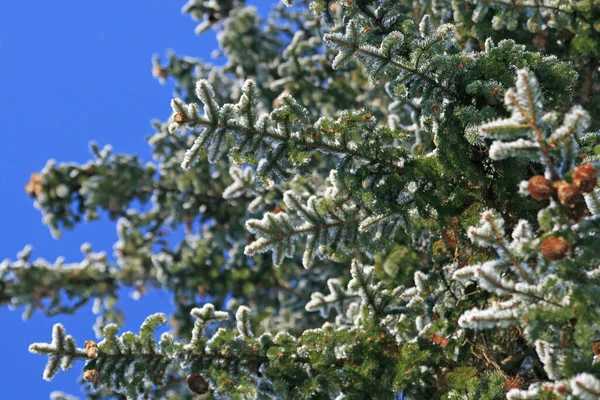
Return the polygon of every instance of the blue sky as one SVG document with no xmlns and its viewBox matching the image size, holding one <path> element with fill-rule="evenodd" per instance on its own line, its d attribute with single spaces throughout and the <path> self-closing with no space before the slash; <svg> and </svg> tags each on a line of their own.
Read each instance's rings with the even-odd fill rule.
<svg viewBox="0 0 600 400">
<path fill-rule="evenodd" d="M 84 162 L 90 158 L 88 144 L 93 139 L 101 145 L 111 143 L 115 152 L 135 153 L 145 160 L 150 160 L 150 152 L 144 138 L 152 132 L 150 122 L 152 118 L 167 119 L 173 84 L 162 86 L 151 76 L 151 56 L 156 53 L 163 55 L 168 48 L 179 54 L 209 59 L 210 52 L 216 45 L 213 33 L 197 37 L 193 32 L 196 23 L 179 12 L 185 1 L 97 2 L 63 0 L 31 2 L 0 1 L 0 116 L 2 135 L 0 154 L 0 258 L 14 259 L 26 243 L 34 247 L 33 258 L 42 257 L 53 262 L 61 254 L 69 261 L 81 260 L 80 244 L 89 241 L 95 251 L 104 250 L 111 254 L 116 235 L 114 222 L 102 221 L 78 226 L 59 240 L 53 240 L 23 189 L 32 172 L 39 171 L 48 160 Z M 84 340 L 94 338 L 92 327 L 95 319 L 89 304 L 76 315 L 48 318 L 38 313 L 25 323 L 21 319 L 22 310 L 0 309 L 0 399 L 45 399 L 54 389 L 77 395 L 81 392 L 77 383 L 83 363 L 68 372 L 60 372 L 51 383 L 41 380 L 46 358 L 29 354 L 27 348 L 33 342 L 49 342 L 53 323 L 61 321 L 82 347 Z M 121 303 L 127 315 L 127 322 L 123 329 L 137 331 L 144 317 L 155 312 L 170 312 L 171 306 L 168 294 L 153 292 L 135 303 L 124 291 Z M 272 1 L 258 0 L 250 3 L 261 3 L 262 9 Z"/>
</svg>

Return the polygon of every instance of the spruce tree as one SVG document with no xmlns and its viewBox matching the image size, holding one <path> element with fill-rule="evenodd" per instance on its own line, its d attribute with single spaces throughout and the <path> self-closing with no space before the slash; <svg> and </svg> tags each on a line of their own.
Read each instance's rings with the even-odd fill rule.
<svg viewBox="0 0 600 400">
<path fill-rule="evenodd" d="M 24 309 L 26 318 L 38 310 L 48 315 L 71 313 L 91 301 L 98 316 L 97 339 L 70 337 L 62 324 L 55 324 L 50 343 L 32 343 L 29 351 L 49 357 L 43 377 L 50 380 L 60 369 L 81 368 L 89 398 L 183 398 L 380 399 L 600 399 L 600 144 L 600 0 L 285 0 L 274 5 L 267 19 L 243 0 L 189 0 L 182 11 L 199 21 L 197 34 L 216 29 L 224 66 L 174 54 L 155 58 L 152 71 L 158 80 L 177 82 L 170 120 L 154 122 L 155 133 L 149 138 L 153 162 L 92 145 L 92 159 L 84 164 L 50 162 L 25 186 L 54 236 L 106 214 L 118 224 L 113 260 L 85 243 L 81 262 L 32 260 L 30 247 L 0 266 L 0 301 Z M 150 314 L 137 333 L 119 332 L 118 291 L 125 286 L 141 292 L 161 287 L 173 292 L 174 314 Z M 183 225 L 185 238 L 171 233 Z M 170 328 L 158 338 L 157 329 L 168 324 Z"/>
</svg>

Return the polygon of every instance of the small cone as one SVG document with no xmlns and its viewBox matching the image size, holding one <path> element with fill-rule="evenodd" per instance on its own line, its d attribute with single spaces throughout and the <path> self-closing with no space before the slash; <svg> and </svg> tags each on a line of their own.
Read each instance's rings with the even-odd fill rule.
<svg viewBox="0 0 600 400">
<path fill-rule="evenodd" d="M 571 244 L 565 239 L 561 237 L 549 237 L 544 240 L 541 246 L 541 250 L 543 255 L 546 259 L 553 260 L 559 260 L 565 258 L 567 254 L 571 248 Z"/>
<path fill-rule="evenodd" d="M 25 191 L 30 195 L 35 197 L 36 196 L 40 194 L 43 190 L 43 181 L 41 175 L 37 173 L 33 173 L 31 176 L 30 180 L 25 186 Z"/>
<path fill-rule="evenodd" d="M 191 373 L 187 378 L 187 385 L 189 390 L 194 393 L 199 394 L 204 394 L 208 392 L 209 386 L 205 379 L 201 375 L 197 373 Z"/>
<path fill-rule="evenodd" d="M 152 75 L 156 78 L 164 78 L 168 75 L 167 74 L 166 70 L 161 67 L 161 66 L 157 64 L 152 67 Z"/>
<path fill-rule="evenodd" d="M 557 190 L 558 199 L 562 205 L 569 208 L 573 208 L 577 206 L 577 204 L 583 201 L 583 198 L 580 191 L 576 186 L 565 181 L 561 181 L 557 183 L 556 182 L 555 186 Z"/>
<path fill-rule="evenodd" d="M 600 356 L 600 342 L 593 342 L 591 345 L 592 350 L 593 352 L 596 356 Z"/>
<path fill-rule="evenodd" d="M 571 219 L 576 222 L 580 221 L 588 215 L 588 209 L 586 204 L 583 200 L 583 197 L 573 208 L 567 208 L 565 214 Z"/>
<path fill-rule="evenodd" d="M 177 123 L 185 123 L 187 120 L 187 118 L 185 114 L 181 113 L 175 113 L 173 116 L 173 121 Z"/>
<path fill-rule="evenodd" d="M 580 191 L 584 193 L 588 193 L 592 192 L 597 183 L 597 177 L 596 172 L 592 164 L 588 163 L 583 165 L 582 165 L 575 168 L 572 175 L 573 183 Z"/>
<path fill-rule="evenodd" d="M 86 342 L 85 343 L 85 350 L 87 354 L 87 355 L 90 359 L 94 359 L 98 357 L 99 350 L 98 346 L 94 341 L 90 340 Z"/>
<path fill-rule="evenodd" d="M 96 383 L 99 381 L 100 377 L 100 375 L 98 371 L 96 370 L 88 370 L 84 372 L 83 379 L 88 382 L 92 383 Z"/>
<path fill-rule="evenodd" d="M 555 189 L 550 181 L 541 175 L 537 175 L 530 178 L 528 182 L 529 184 L 529 191 L 532 198 L 539 201 L 543 201 L 548 199 L 555 193 Z"/>
</svg>

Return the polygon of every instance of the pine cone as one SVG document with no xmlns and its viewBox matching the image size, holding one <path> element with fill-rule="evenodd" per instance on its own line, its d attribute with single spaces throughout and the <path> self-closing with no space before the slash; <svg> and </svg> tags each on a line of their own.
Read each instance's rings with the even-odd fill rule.
<svg viewBox="0 0 600 400">
<path fill-rule="evenodd" d="M 557 190 L 558 198 L 561 204 L 566 207 L 571 208 L 576 207 L 578 203 L 582 202 L 583 200 L 581 193 L 577 187 L 565 181 L 561 181 L 557 183 L 556 182 L 555 186 Z"/>
<path fill-rule="evenodd" d="M 541 175 L 537 175 L 529 178 L 529 191 L 532 198 L 539 201 L 543 201 L 548 199 L 555 193 L 555 189 L 550 181 Z"/>
<path fill-rule="evenodd" d="M 588 215 L 588 209 L 586 204 L 583 200 L 583 198 L 572 208 L 568 208 L 565 210 L 566 215 L 571 219 L 576 222 L 580 221 Z"/>
<path fill-rule="evenodd" d="M 191 373 L 187 378 L 187 385 L 189 390 L 194 393 L 199 394 L 204 394 L 208 392 L 209 386 L 205 379 L 198 373 Z"/>
<path fill-rule="evenodd" d="M 593 342 L 591 345 L 592 350 L 593 352 L 596 356 L 600 356 L 600 342 Z"/>
<path fill-rule="evenodd" d="M 185 114 L 181 113 L 177 113 L 173 115 L 173 121 L 177 123 L 184 123 L 187 121 L 187 117 Z"/>
<path fill-rule="evenodd" d="M 580 191 L 584 193 L 588 193 L 592 192 L 597 183 L 597 177 L 595 169 L 591 163 L 588 163 L 583 165 L 576 167 L 573 171 L 572 175 L 573 183 Z"/>
<path fill-rule="evenodd" d="M 86 342 L 85 343 L 84 347 L 88 357 L 91 359 L 94 359 L 98 357 L 99 350 L 98 346 L 94 341 L 90 340 Z"/>
<path fill-rule="evenodd" d="M 167 75 L 167 71 L 164 69 L 159 65 L 154 65 L 152 68 L 152 73 L 153 77 L 158 78 L 165 78 Z"/>
<path fill-rule="evenodd" d="M 96 383 L 99 381 L 100 377 L 100 375 L 98 371 L 96 370 L 88 370 L 84 372 L 83 379 L 88 382 L 92 383 Z"/>
<path fill-rule="evenodd" d="M 565 239 L 561 237 L 549 237 L 544 240 L 541 246 L 541 250 L 543 255 L 546 259 L 553 260 L 559 260 L 565 258 L 567 254 L 571 248 L 571 244 Z"/>
<path fill-rule="evenodd" d="M 33 173 L 31 176 L 30 181 L 26 184 L 25 189 L 26 192 L 30 195 L 35 197 L 40 194 L 43 190 L 43 180 L 41 175 L 37 173 Z"/>
</svg>

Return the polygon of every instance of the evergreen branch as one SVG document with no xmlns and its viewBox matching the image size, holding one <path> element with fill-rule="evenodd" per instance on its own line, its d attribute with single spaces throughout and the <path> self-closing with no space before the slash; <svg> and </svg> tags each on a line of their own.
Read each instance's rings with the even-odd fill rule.
<svg viewBox="0 0 600 400">
<path fill-rule="evenodd" d="M 391 65 L 409 73 L 411 75 L 415 76 L 433 86 L 438 88 L 451 97 L 454 98 L 458 97 L 455 93 L 434 79 L 425 75 L 416 69 L 410 67 L 383 55 L 373 49 L 358 45 L 358 41 L 352 42 L 348 42 L 331 34 L 329 35 L 325 35 L 324 39 L 328 42 L 333 44 L 340 48 L 345 49 L 344 53 L 349 57 L 350 54 L 362 54 L 365 56 L 380 60 L 382 63 Z"/>
<path fill-rule="evenodd" d="M 500 327 L 508 327 L 517 323 L 518 319 L 513 310 L 497 310 L 493 309 L 485 310 L 479 310 L 476 308 L 466 311 L 460 318 L 458 323 L 461 327 L 479 329 L 490 329 Z"/>
<path fill-rule="evenodd" d="M 233 198 L 226 198 L 221 195 L 215 195 L 200 193 L 195 193 L 181 192 L 180 190 L 159 185 L 156 185 L 154 189 L 160 192 L 169 193 L 182 196 L 188 195 L 192 197 L 201 204 L 227 204 L 225 203 L 235 204 L 239 202 L 251 202 L 255 198 L 250 196 L 241 196 Z"/>
<path fill-rule="evenodd" d="M 395 171 L 400 172 L 405 169 L 393 162 L 382 159 L 369 157 L 365 154 L 346 146 L 341 146 L 308 139 L 318 137 L 319 133 L 313 127 L 307 127 L 301 128 L 299 133 L 293 139 L 288 135 L 279 133 L 272 128 L 266 125 L 268 118 L 263 119 L 264 129 L 258 129 L 242 125 L 234 121 L 229 120 L 225 123 L 215 123 L 207 120 L 197 115 L 187 118 L 181 123 L 175 122 L 173 130 L 184 124 L 193 127 L 204 127 L 204 129 L 235 132 L 247 137 L 261 139 L 267 142 L 281 143 L 284 144 L 290 142 L 299 147 L 314 150 L 318 150 L 328 153 L 345 155 L 383 165 Z M 196 152 L 205 145 L 203 141 L 199 141 L 194 147 L 195 151 L 192 152 L 185 158 L 191 160 Z M 279 98 L 281 102 L 289 96 L 284 95 Z M 200 134 L 199 139 L 205 137 Z M 276 109 L 273 113 L 277 113 Z"/>
<path fill-rule="evenodd" d="M 246 229 L 259 237 L 245 247 L 245 255 L 252 255 L 258 252 L 273 251 L 273 259 L 276 266 L 280 265 L 284 257 L 293 257 L 295 248 L 294 243 L 300 237 L 307 237 L 302 263 L 306 269 L 312 266 L 315 256 L 337 258 L 351 252 L 350 247 L 357 246 L 361 235 L 367 237 L 375 232 L 372 238 L 378 241 L 385 240 L 392 235 L 401 224 L 401 217 L 399 213 L 380 216 L 369 215 L 370 209 L 358 204 L 354 199 L 355 194 L 350 190 L 339 176 L 336 170 L 330 170 L 330 186 L 323 197 L 311 196 L 305 206 L 302 200 L 290 190 L 284 193 L 284 201 L 289 210 L 295 212 L 305 223 L 295 228 L 289 213 L 266 213 L 262 220 L 252 219 L 246 222 Z"/>
<path fill-rule="evenodd" d="M 594 376 L 588 373 L 581 373 L 576 376 L 570 380 L 571 390 L 575 396 L 580 396 L 580 398 L 585 399 L 600 398 L 600 380 Z"/>
<path fill-rule="evenodd" d="M 330 339 L 335 338 L 363 346 L 375 338 L 379 341 L 387 337 L 376 330 L 372 334 L 362 333 L 349 335 L 343 330 L 326 329 L 307 331 L 297 339 L 288 334 L 280 334 L 274 337 L 267 335 L 257 338 L 251 336 L 248 316 L 249 308 L 241 306 L 236 313 L 238 336 L 230 329 L 220 328 L 210 340 L 206 339 L 204 331 L 206 324 L 228 318 L 226 313 L 216 311 L 210 303 L 199 309 L 191 310 L 196 320 L 191 342 L 188 346 L 177 342 L 168 334 L 163 334 L 158 344 L 152 339 L 156 328 L 167 321 L 164 314 L 156 314 L 148 317 L 141 326 L 139 336 L 130 332 L 117 336 L 117 326 L 112 324 L 103 328 L 105 339 L 99 343 L 88 341 L 84 349 L 77 349 L 72 338 L 64 335 L 64 329 L 59 323 L 54 326 L 52 344 L 35 344 L 30 347 L 30 352 L 50 356 L 45 376 L 50 379 L 57 373 L 56 360 L 65 359 L 73 360 L 80 359 L 86 360 L 84 379 L 94 384 L 110 387 L 118 393 L 125 393 L 129 396 L 138 396 L 142 381 L 148 380 L 159 390 L 166 390 L 166 386 L 176 385 L 172 380 L 165 382 L 166 371 L 171 365 L 178 364 L 185 370 L 199 371 L 209 377 L 219 393 L 227 387 L 226 382 L 219 381 L 217 371 L 223 364 L 233 368 L 244 368 L 251 376 L 250 380 L 237 380 L 239 393 L 249 394 L 255 391 L 252 385 L 256 384 L 258 367 L 275 383 L 287 379 L 278 372 L 289 368 L 291 373 L 295 373 L 316 356 L 326 354 L 328 359 L 320 367 L 342 375 L 345 369 L 361 365 L 364 361 L 354 355 L 334 356 L 334 350 L 323 345 Z M 374 348 L 382 362 L 389 362 L 389 356 Z M 297 342 L 306 343 L 301 347 L 288 345 Z"/>
<path fill-rule="evenodd" d="M 508 286 L 503 283 L 492 276 L 487 274 L 483 271 L 479 269 L 479 275 L 486 279 L 486 280 L 495 284 L 495 286 L 500 288 L 504 291 L 522 296 L 530 297 L 532 300 L 539 301 L 552 305 L 558 308 L 563 308 L 564 305 L 548 300 L 543 297 L 530 293 L 517 290 L 512 284 Z"/>
<path fill-rule="evenodd" d="M 589 16 L 579 11 L 591 6 L 581 4 L 577 5 L 572 1 L 568 0 L 548 1 L 512 0 L 508 1 L 498 0 L 470 0 L 470 3 L 477 5 L 472 17 L 474 22 L 482 22 L 483 19 L 489 8 L 499 10 L 492 20 L 492 27 L 497 30 L 501 29 L 503 25 L 510 30 L 515 30 L 518 25 L 518 20 L 520 16 L 524 14 L 527 18 L 527 28 L 532 32 L 540 32 L 543 26 L 546 22 L 543 18 L 544 14 L 550 14 L 547 21 L 553 21 L 546 25 L 554 28 L 558 28 L 565 24 L 566 17 L 572 19 L 576 19 L 590 23 Z"/>
<path fill-rule="evenodd" d="M 362 265 L 358 260 L 354 259 L 352 263 L 351 271 L 352 279 L 348 285 L 348 289 L 352 291 L 357 291 L 366 307 L 371 310 L 376 318 L 380 317 L 381 314 L 387 303 L 383 297 L 383 282 L 376 283 L 375 276 L 374 267 Z"/>
<path fill-rule="evenodd" d="M 273 261 L 276 266 L 280 265 L 283 261 L 284 257 L 292 257 L 294 248 L 293 242 L 299 238 L 312 234 L 316 235 L 320 232 L 348 227 L 355 226 L 359 223 L 359 219 L 352 219 L 336 222 L 323 223 L 316 225 L 301 227 L 297 229 L 292 228 L 284 213 L 276 214 L 266 213 L 262 220 L 252 219 L 246 222 L 246 229 L 250 232 L 259 236 L 259 239 L 245 247 L 245 254 L 252 255 L 268 251 L 273 249 Z"/>
<path fill-rule="evenodd" d="M 514 256 L 512 251 L 508 248 L 500 228 L 497 223 L 503 224 L 503 221 L 498 218 L 491 212 L 485 212 L 482 216 L 482 225 L 480 229 L 470 228 L 468 232 L 469 237 L 475 242 L 479 242 L 480 244 L 491 243 L 498 247 L 502 254 L 509 258 L 512 265 L 522 278 L 530 284 L 534 284 L 534 278 L 529 275 L 523 268 L 517 258 Z M 488 234 L 489 231 L 492 235 Z"/>
<path fill-rule="evenodd" d="M 7 260 L 0 263 L 0 299 L 12 299 L 13 307 L 27 306 L 23 315 L 24 319 L 29 319 L 35 310 L 39 309 L 49 316 L 56 315 L 60 313 L 73 313 L 90 300 L 97 297 L 113 296 L 118 289 L 120 282 L 128 282 L 126 274 L 116 273 L 108 264 L 104 254 L 87 252 L 87 246 L 82 246 L 85 256 L 81 263 L 65 264 L 63 259 L 58 259 L 52 266 L 44 260 L 40 259 L 30 262 L 31 247 L 26 247 L 19 255 L 19 260 L 13 263 Z M 79 298 L 75 303 L 65 304 L 66 298 Z M 49 300 L 49 306 L 44 305 L 44 300 Z"/>
<path fill-rule="evenodd" d="M 445 272 L 443 269 L 441 269 L 439 275 L 442 279 L 442 281 L 448 293 L 450 293 L 454 300 L 455 300 L 457 304 L 459 300 L 458 298 L 451 288 L 449 283 L 446 277 Z"/>
<path fill-rule="evenodd" d="M 383 23 L 382 19 L 377 17 L 362 0 L 359 0 L 357 5 L 362 14 L 369 19 L 374 22 L 376 26 L 380 29 L 383 34 L 387 34 L 391 32 L 390 31 Z"/>
<path fill-rule="evenodd" d="M 510 8 L 533 8 L 542 9 L 559 12 L 567 13 L 569 10 L 565 8 L 561 8 L 558 6 L 554 6 L 538 2 L 532 3 L 534 4 L 529 4 L 523 1 L 513 1 L 507 2 L 500 0 L 482 0 L 486 3 L 495 5 L 499 5 Z"/>
<path fill-rule="evenodd" d="M 584 198 L 588 208 L 593 216 L 597 216 L 600 215 L 600 192 L 597 190 L 593 191 L 595 192 L 589 193 L 584 194 Z"/>
<path fill-rule="evenodd" d="M 335 309 L 338 315 L 342 314 L 346 305 L 355 299 L 359 298 L 359 294 L 349 290 L 347 291 L 343 289 L 341 280 L 336 278 L 331 278 L 326 282 L 330 292 L 327 296 L 319 292 L 313 292 L 311 295 L 311 300 L 306 304 L 305 309 L 310 312 L 319 311 L 322 317 L 323 318 L 327 318 L 332 308 Z"/>
<path fill-rule="evenodd" d="M 555 380 L 559 379 L 557 372 L 557 368 L 555 354 L 555 348 L 549 343 L 545 341 L 541 340 L 537 340 L 534 344 L 539 358 L 544 366 L 544 370 L 550 379 Z"/>
<path fill-rule="evenodd" d="M 436 37 L 434 35 L 432 41 L 431 39 L 426 41 L 425 46 L 419 47 L 417 48 L 420 50 L 414 63 L 414 69 L 418 71 L 421 58 L 425 53 L 437 44 L 441 43 L 444 37 L 440 35 Z M 421 24 L 426 25 L 430 25 L 429 19 L 429 15 L 425 15 Z M 422 32 L 423 35 L 426 32 Z"/>
<path fill-rule="evenodd" d="M 29 351 L 34 354 L 47 355 L 49 359 L 44 372 L 43 378 L 49 382 L 56 374 L 61 366 L 64 371 L 70 369 L 73 365 L 75 360 L 88 358 L 86 352 L 82 349 L 77 348 L 74 340 L 70 335 L 66 335 L 64 327 L 60 324 L 54 324 L 52 334 L 52 342 L 48 344 L 46 343 L 35 343 L 29 346 Z"/>
<path fill-rule="evenodd" d="M 496 138 L 504 140 L 520 136 L 531 136 L 528 132 L 532 133 L 535 143 L 521 139 L 507 143 L 495 141 L 490 149 L 490 157 L 494 159 L 501 159 L 513 155 L 517 155 L 539 150 L 552 180 L 557 181 L 561 176 L 556 168 L 550 151 L 550 147 L 556 147 L 560 141 L 572 134 L 581 134 L 587 123 L 586 114 L 580 108 L 574 107 L 565 119 L 565 124 L 560 128 L 548 140 L 543 130 L 548 128 L 543 126 L 541 96 L 538 83 L 534 76 L 525 70 L 517 71 L 516 93 L 512 90 L 508 90 L 505 95 L 505 103 L 512 112 L 511 118 L 497 120 L 480 126 L 480 131 L 484 137 Z"/>
<path fill-rule="evenodd" d="M 509 98 L 511 103 L 516 107 L 525 119 L 529 121 L 529 128 L 534 131 L 536 138 L 545 159 L 553 180 L 558 180 L 559 176 L 555 168 L 543 135 L 537 123 L 537 119 L 534 111 L 537 107 L 534 101 L 529 79 L 528 72 L 523 70 L 516 72 L 520 77 L 521 83 L 524 87 L 527 97 L 529 114 L 525 111 L 521 105 L 516 99 L 514 95 L 510 92 L 507 93 L 507 98 Z"/>
<path fill-rule="evenodd" d="M 547 143 L 550 148 L 555 148 L 560 145 L 561 145 L 563 140 L 572 138 L 577 141 L 580 137 L 584 136 L 586 130 L 589 126 L 589 114 L 580 106 L 576 105 L 571 108 L 565 116 L 563 124 L 548 138 Z"/>
</svg>

